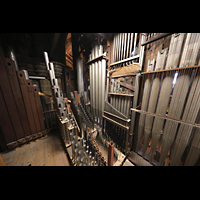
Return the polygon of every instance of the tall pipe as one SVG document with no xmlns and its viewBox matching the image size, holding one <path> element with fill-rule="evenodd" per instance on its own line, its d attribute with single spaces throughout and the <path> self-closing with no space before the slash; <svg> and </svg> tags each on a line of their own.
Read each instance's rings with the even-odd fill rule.
<svg viewBox="0 0 200 200">
<path fill-rule="evenodd" d="M 92 74 L 91 72 L 92 85 L 92 89 L 91 87 L 92 91 L 92 96 L 91 96 L 93 104 L 92 107 L 93 105 L 92 109 L 93 113 L 92 112 L 94 119 L 96 114 L 95 105 L 95 80 L 94 82 L 95 74 L 95 66 L 93 62 L 92 64 L 92 68 L 91 66 Z M 92 45 L 91 58 L 92 59 L 96 58 L 95 57 L 94 52 L 94 45 Z"/>
<path fill-rule="evenodd" d="M 190 82 L 190 75 L 188 74 L 180 74 L 178 78 L 175 86 L 174 89 L 170 105 L 169 109 L 168 116 L 176 119 L 180 119 L 182 113 L 186 98 L 187 93 L 189 88 Z M 161 154 L 159 163 L 161 164 L 159 165 L 163 165 L 164 161 L 173 142 L 175 137 L 178 126 L 178 123 L 176 122 L 170 121 L 166 121 L 165 127 L 164 128 L 162 145 Z"/>
<path fill-rule="evenodd" d="M 94 79 L 95 83 L 95 108 L 96 112 L 95 121 L 98 122 L 99 112 L 99 83 L 98 79 L 99 81 L 99 76 L 98 63 L 99 62 L 95 61 L 95 75 Z M 95 41 L 95 45 L 94 49 L 95 53 L 95 58 L 99 56 L 98 47 L 97 41 Z"/>
<path fill-rule="evenodd" d="M 185 35 L 185 33 L 177 33 L 179 34 L 174 34 L 171 36 L 170 47 L 169 45 L 169 50 L 166 63 L 166 67 L 165 67 L 166 69 L 177 68 L 179 63 L 180 57 L 181 52 L 183 44 L 183 40 Z"/>
<path fill-rule="evenodd" d="M 200 75 L 196 76 L 192 85 L 185 109 L 183 115 L 182 120 L 193 123 L 195 123 L 195 122 L 198 117 L 199 112 L 200 108 L 200 97 L 199 99 L 200 93 Z M 181 124 L 178 131 L 174 146 L 172 153 L 171 161 L 170 165 L 178 165 L 181 158 L 187 145 L 191 134 L 193 129 L 193 127 L 183 124 Z"/>
<path fill-rule="evenodd" d="M 144 88 L 142 101 L 141 110 L 146 111 L 147 111 L 148 102 L 149 98 L 149 94 L 151 85 L 151 77 L 148 76 L 144 84 Z M 143 134 L 145 119 L 145 114 L 140 114 L 139 125 L 138 133 L 137 138 L 136 152 L 137 151 L 138 151 L 140 146 L 140 142 Z"/>
<path fill-rule="evenodd" d="M 138 98 L 139 94 L 139 90 L 141 74 L 137 74 L 136 76 L 135 83 L 135 89 L 133 103 L 133 108 L 136 108 L 137 106 Z M 133 134 L 133 138 L 135 139 L 134 135 L 135 135 L 134 131 L 135 121 L 136 112 L 132 112 L 131 116 L 131 120 L 130 133 Z M 131 143 L 134 144 L 134 143 L 135 142 Z"/>
<path fill-rule="evenodd" d="M 83 65 L 82 58 L 78 57 L 76 62 L 77 68 L 77 79 L 78 91 L 79 95 L 80 93 L 81 95 L 84 90 L 83 72 Z"/>
<path fill-rule="evenodd" d="M 114 143 L 112 141 L 109 143 L 108 152 L 108 166 L 113 166 L 113 162 L 114 152 Z"/>
<path fill-rule="evenodd" d="M 158 97 L 159 91 L 161 80 L 161 73 L 159 73 L 154 79 L 152 85 L 151 93 L 149 101 L 148 109 L 147 113 L 148 112 L 154 113 L 155 111 Z M 154 117 L 147 114 L 145 122 L 144 135 L 144 140 L 143 153 L 143 157 L 144 157 L 148 143 L 152 127 Z"/>
<path fill-rule="evenodd" d="M 102 107 L 101 110 L 103 114 L 105 99 L 105 87 L 106 73 L 106 60 L 104 59 L 102 59 L 102 96 L 100 97 L 101 99 L 102 104 L 101 105 Z M 103 120 L 102 121 L 103 123 Z"/>
<path fill-rule="evenodd" d="M 164 79 L 163 79 L 160 91 L 160 93 L 157 106 L 156 109 L 156 114 L 157 114 L 165 116 L 167 111 L 167 109 L 169 102 L 170 96 L 172 89 L 173 81 L 175 72 L 172 72 L 170 75 L 168 71 L 165 75 Z M 164 119 L 158 118 L 156 117 L 154 120 L 152 131 L 151 149 L 150 152 L 150 161 L 151 163 L 156 149 L 157 144 L 159 140 L 163 130 Z"/>
<path fill-rule="evenodd" d="M 187 33 L 187 35 L 185 43 L 184 48 L 181 59 L 180 63 L 180 67 L 194 66 L 193 65 L 195 64 L 199 49 L 200 45 L 200 39 L 199 41 L 200 35 L 200 33 Z"/>
<path fill-rule="evenodd" d="M 101 76 L 102 78 L 102 60 L 100 60 L 99 63 L 99 93 L 100 91 L 99 98 L 99 123 L 102 124 L 103 122 L 102 116 L 103 114 L 102 105 L 104 101 L 102 98 L 101 98 L 103 91 L 105 96 L 105 82 L 103 82 Z M 103 54 L 103 47 L 101 44 L 99 47 L 99 56 Z M 104 88 L 104 91 L 101 90 Z"/>
</svg>

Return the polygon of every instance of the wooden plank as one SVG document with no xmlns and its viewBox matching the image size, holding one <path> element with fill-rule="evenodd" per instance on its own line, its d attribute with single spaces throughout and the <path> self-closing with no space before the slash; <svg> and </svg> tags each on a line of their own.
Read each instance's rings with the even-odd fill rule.
<svg viewBox="0 0 200 200">
<path fill-rule="evenodd" d="M 111 113 L 104 110 L 103 112 L 107 114 L 111 115 L 124 121 L 129 122 L 132 120 L 130 119 L 125 119 Z"/>
<path fill-rule="evenodd" d="M 135 95 L 128 94 L 116 93 L 108 92 L 108 94 L 113 95 L 124 96 L 133 97 Z"/>
<path fill-rule="evenodd" d="M 30 102 L 29 97 L 28 89 L 26 85 L 26 80 L 25 76 L 24 71 L 17 71 L 18 78 L 20 85 L 22 95 L 26 112 L 30 127 L 31 133 L 33 134 L 37 132 L 36 127 L 36 126 L 32 110 Z"/>
<path fill-rule="evenodd" d="M 45 148 L 45 166 L 54 166 L 53 150 L 52 146 L 53 140 L 53 138 L 49 136 L 48 135 L 47 139 L 46 139 L 44 144 Z"/>
<path fill-rule="evenodd" d="M 116 65 L 122 63 L 129 61 L 131 61 L 137 58 L 139 58 L 139 55 L 137 55 L 126 59 L 115 62 L 110 64 L 110 66 Z M 137 64 L 139 63 L 134 63 Z"/>
<path fill-rule="evenodd" d="M 17 162 L 19 159 L 21 151 L 22 148 L 18 147 L 13 151 L 17 151 L 15 152 L 15 156 L 13 158 L 11 164 L 10 162 L 10 166 L 16 166 Z"/>
<path fill-rule="evenodd" d="M 55 167 L 56 166 L 64 166 L 64 161 L 62 156 L 62 152 L 64 152 L 64 149 L 63 149 L 59 140 L 58 136 L 54 133 L 54 135 L 52 136 L 55 142 L 53 146 L 54 158 Z"/>
<path fill-rule="evenodd" d="M 0 125 L 6 141 L 8 143 L 15 141 L 16 139 L 15 131 L 14 131 L 8 111 L 6 107 L 5 100 L 4 102 L 2 91 L 0 86 L 0 103 L 1 107 L 0 116 Z"/>
<path fill-rule="evenodd" d="M 113 124 L 118 126 L 123 129 L 128 130 L 129 128 L 129 126 L 125 126 L 119 123 L 114 120 L 110 119 L 110 118 L 103 115 L 103 119 L 104 118 Z"/>
<path fill-rule="evenodd" d="M 41 103 L 40 99 L 39 94 L 38 95 L 39 90 L 37 86 L 33 86 L 33 90 L 35 101 L 35 102 L 37 109 L 38 117 L 40 122 L 41 130 L 45 130 L 45 125 L 43 116 Z"/>
<path fill-rule="evenodd" d="M 15 131 L 16 139 L 19 139 L 23 137 L 24 135 L 24 134 L 19 116 L 16 105 L 14 99 L 11 89 L 10 83 L 8 77 L 6 70 L 6 66 L 4 58 L 0 55 L 0 83 L 4 100 L 10 117 L 10 119 L 12 123 L 14 131 Z M 12 142 L 8 140 L 7 142 Z M 7 138 L 9 138 L 8 136 Z M 13 137 L 12 139 L 14 139 Z"/>
<path fill-rule="evenodd" d="M 140 113 L 147 115 L 153 116 L 156 117 L 163 119 L 164 119 L 175 122 L 190 126 L 197 127 L 195 128 L 200 128 L 200 124 L 188 122 L 186 121 L 173 118 L 164 116 L 157 114 L 152 113 L 140 110 L 131 108 L 132 111 Z"/>
<path fill-rule="evenodd" d="M 1 153 L 2 157 L 2 159 L 3 159 L 6 166 L 11 166 L 11 165 L 13 161 L 14 156 L 15 158 L 16 150 L 11 150 L 13 151 L 8 150 L 10 151 L 7 150 Z"/>
<path fill-rule="evenodd" d="M 37 132 L 38 132 L 42 131 L 41 124 L 40 126 L 40 121 L 38 117 L 37 109 L 34 96 L 32 82 L 31 80 L 26 80 L 26 84 L 28 91 L 29 97 L 29 101 L 31 105 L 31 109 L 33 114 L 36 127 Z"/>
<path fill-rule="evenodd" d="M 105 59 L 108 60 L 109 58 L 103 54 L 85 63 L 88 64 L 86 65 L 93 63 L 91 62 L 96 62 L 97 60 L 103 58 L 101 59 Z"/>
<path fill-rule="evenodd" d="M 1 156 L 1 153 L 0 155 L 0 166 L 5 166 L 4 162 Z"/>
<path fill-rule="evenodd" d="M 31 134 L 31 132 L 28 120 L 25 109 L 19 84 L 17 77 L 16 70 L 16 68 L 13 60 L 7 58 L 5 59 L 6 63 L 6 68 L 9 80 L 11 87 L 11 88 L 16 105 L 17 109 L 20 119 L 24 133 L 24 137 Z"/>
<path fill-rule="evenodd" d="M 29 164 L 28 159 L 30 155 L 31 149 L 30 150 L 31 145 L 29 144 L 25 144 L 25 146 L 20 148 L 23 148 L 22 160 L 20 164 L 20 166 L 28 166 L 30 163 Z"/>
<path fill-rule="evenodd" d="M 29 146 L 30 145 L 26 145 L 22 147 L 20 147 L 16 150 L 19 151 L 18 158 L 15 163 L 12 163 L 16 166 L 20 166 L 25 165 L 25 155 L 26 157 L 28 152 Z"/>
<path fill-rule="evenodd" d="M 141 73 L 142 75 L 147 74 L 159 73 L 163 72 L 172 71 L 176 71 L 177 70 L 178 71 L 188 69 L 190 69 L 195 68 L 193 69 L 198 68 L 200 67 L 200 65 L 194 65 L 196 66 L 191 66 L 179 68 L 166 69 L 162 70 L 147 72 L 143 72 Z"/>
<path fill-rule="evenodd" d="M 44 146 L 45 142 L 46 141 L 44 140 L 48 138 L 44 138 L 44 139 L 42 139 L 38 141 L 37 142 L 37 146 L 36 155 L 37 153 L 36 158 L 35 165 L 38 166 L 44 166 L 45 164 L 45 144 Z"/>
<path fill-rule="evenodd" d="M 30 146 L 29 153 L 29 158 L 28 156 L 26 163 L 27 161 L 28 166 L 30 164 L 32 166 L 36 166 L 37 152 L 37 148 L 38 144 L 36 143 L 39 141 L 33 141 Z"/>
</svg>

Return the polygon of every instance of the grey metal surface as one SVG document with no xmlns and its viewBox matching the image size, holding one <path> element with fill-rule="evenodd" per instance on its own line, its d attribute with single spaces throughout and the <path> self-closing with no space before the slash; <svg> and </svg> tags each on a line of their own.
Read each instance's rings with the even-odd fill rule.
<svg viewBox="0 0 200 200">
<path fill-rule="evenodd" d="M 196 61 L 197 56 L 199 51 L 200 45 L 200 33 L 187 33 L 187 35 L 183 51 L 179 67 L 183 67 L 194 66 Z"/>
<path fill-rule="evenodd" d="M 176 33 L 172 35 L 171 38 L 169 49 L 168 56 L 167 55 L 166 67 L 165 67 L 166 69 L 177 68 L 179 63 L 181 52 L 183 44 L 183 40 L 184 40 L 185 33 Z"/>
<path fill-rule="evenodd" d="M 106 53 L 103 54 L 103 46 L 98 44 L 96 40 L 95 43 L 92 44 L 92 48 L 91 53 L 89 57 L 90 58 L 89 61 L 94 59 L 98 57 L 100 57 L 92 62 L 89 66 L 90 73 L 89 71 L 90 77 L 90 90 L 91 110 L 95 120 L 98 124 L 102 124 L 103 121 L 102 118 L 104 106 L 105 96 L 105 91 L 106 71 L 106 62 L 105 57 L 101 56 L 104 55 L 106 55 Z"/>
<path fill-rule="evenodd" d="M 168 71 L 162 82 L 158 101 L 156 109 L 156 114 L 158 114 L 164 116 L 166 115 L 167 109 L 169 102 L 170 96 L 172 89 L 173 81 L 175 72 L 172 72 L 170 75 Z M 163 131 L 163 129 L 164 119 L 159 118 L 155 118 L 152 127 L 152 137 L 150 155 L 150 161 L 151 163 L 156 149 L 156 147 Z"/>
<path fill-rule="evenodd" d="M 200 74 L 198 74 L 195 78 L 193 82 L 187 102 L 182 118 L 182 120 L 193 123 L 195 123 L 195 122 L 198 118 L 200 106 L 200 97 L 199 99 L 200 91 Z M 177 134 L 173 149 L 172 154 L 170 165 L 175 166 L 177 166 L 178 165 L 182 155 L 183 155 L 184 151 L 185 150 L 192 132 L 193 128 L 193 127 L 185 125 L 186 124 L 181 124 Z"/>
<path fill-rule="evenodd" d="M 138 98 L 140 87 L 140 82 L 141 74 L 137 74 L 136 76 L 135 85 L 135 91 L 134 93 L 133 106 L 131 107 L 136 108 L 137 106 Z M 134 112 L 132 112 L 131 119 L 130 133 L 132 134 L 136 134 L 134 132 L 135 121 L 135 117 L 136 113 Z"/>
<path fill-rule="evenodd" d="M 65 104 L 64 100 L 63 95 L 58 84 L 58 80 L 55 77 L 54 66 L 52 62 L 49 62 L 48 53 L 46 52 L 44 52 L 44 56 L 47 68 L 47 69 L 49 72 L 50 81 L 53 92 L 55 96 L 54 96 L 56 101 L 59 114 L 62 120 L 65 119 L 66 119 L 67 115 L 67 109 L 65 108 Z"/>
<path fill-rule="evenodd" d="M 149 100 L 148 108 L 147 112 L 149 112 L 154 113 L 156 109 L 158 96 L 159 95 L 159 91 L 161 82 L 161 73 L 157 74 L 156 73 L 156 77 L 153 80 L 152 86 L 151 88 L 151 92 Z M 153 121 L 154 118 L 152 116 L 148 116 L 147 114 L 145 121 L 144 132 L 144 140 L 143 153 L 143 157 L 144 157 L 148 144 L 151 132 Z"/>
<path fill-rule="evenodd" d="M 142 100 L 141 110 L 146 111 L 147 109 L 149 97 L 149 95 L 151 84 L 151 76 L 148 76 L 147 74 L 147 79 L 145 80 L 144 87 L 143 95 Z M 137 136 L 136 151 L 137 152 L 139 150 L 141 139 L 143 135 L 144 126 L 145 120 L 145 116 L 144 114 L 140 114 L 139 125 Z"/>
<path fill-rule="evenodd" d="M 158 51 L 156 62 L 155 68 L 155 72 L 157 70 L 163 70 L 164 69 L 167 56 L 168 48 L 165 48 L 165 49 Z"/>
<path fill-rule="evenodd" d="M 76 64 L 77 62 L 77 78 L 78 92 L 80 94 L 84 91 L 84 87 L 83 76 L 83 63 L 82 58 L 78 57 L 77 60 Z"/>
<path fill-rule="evenodd" d="M 175 85 L 171 101 L 169 109 L 168 116 L 176 119 L 180 119 L 181 115 L 183 111 L 187 93 L 189 88 L 190 82 L 190 75 L 188 74 L 183 74 L 178 77 L 176 85 Z M 161 151 L 160 162 L 159 160 L 160 165 L 163 165 L 164 161 L 173 142 L 175 138 L 176 132 L 178 127 L 178 123 L 176 122 L 168 121 L 167 120 L 164 128 L 163 135 L 162 147 Z"/>
</svg>

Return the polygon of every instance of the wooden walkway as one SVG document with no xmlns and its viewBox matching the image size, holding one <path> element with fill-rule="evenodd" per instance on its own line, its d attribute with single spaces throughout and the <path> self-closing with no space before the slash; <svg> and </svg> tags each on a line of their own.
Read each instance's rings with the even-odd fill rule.
<svg viewBox="0 0 200 200">
<path fill-rule="evenodd" d="M 1 152 L 1 155 L 5 165 L 8 166 L 29 166 L 27 165 L 36 166 L 70 166 L 67 156 L 64 150 L 60 140 L 56 132 L 53 133 L 50 133 L 46 136 L 42 138 L 36 140 L 15 149 L 11 151 L 7 151 Z"/>
</svg>

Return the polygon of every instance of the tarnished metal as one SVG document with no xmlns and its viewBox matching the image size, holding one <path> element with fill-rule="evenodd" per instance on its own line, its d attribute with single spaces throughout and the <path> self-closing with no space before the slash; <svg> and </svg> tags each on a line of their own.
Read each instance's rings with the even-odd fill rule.
<svg viewBox="0 0 200 200">
<path fill-rule="evenodd" d="M 47 52 L 44 52 L 44 56 L 47 68 L 48 72 L 49 70 L 50 81 L 52 88 L 55 100 L 56 100 L 57 106 L 58 111 L 61 118 L 62 119 L 66 119 L 67 113 L 67 109 L 65 108 L 65 104 L 63 96 L 63 93 L 62 93 L 58 84 L 58 81 L 55 76 L 54 67 L 52 62 L 49 62 L 49 60 Z"/>
<path fill-rule="evenodd" d="M 109 143 L 108 152 L 108 166 L 113 166 L 113 162 L 114 152 L 114 146 L 113 142 L 111 142 Z"/>
<path fill-rule="evenodd" d="M 78 57 L 77 60 L 76 64 L 77 62 L 77 78 L 78 92 L 80 94 L 84 91 L 84 87 L 83 76 L 83 63 L 82 58 Z"/>
<path fill-rule="evenodd" d="M 103 56 L 101 56 L 106 54 L 104 53 L 103 55 L 103 46 L 101 45 L 98 46 L 97 42 L 96 42 L 92 45 L 91 56 L 89 56 L 93 61 L 94 62 L 88 64 L 92 67 L 89 67 L 90 71 L 90 90 L 91 90 L 90 94 L 91 106 L 91 110 L 95 120 L 98 124 L 102 124 L 102 115 L 104 107 L 105 94 L 105 90 L 106 70 L 106 58 Z M 98 59 L 98 60 L 96 59 L 97 57 Z"/>
</svg>

